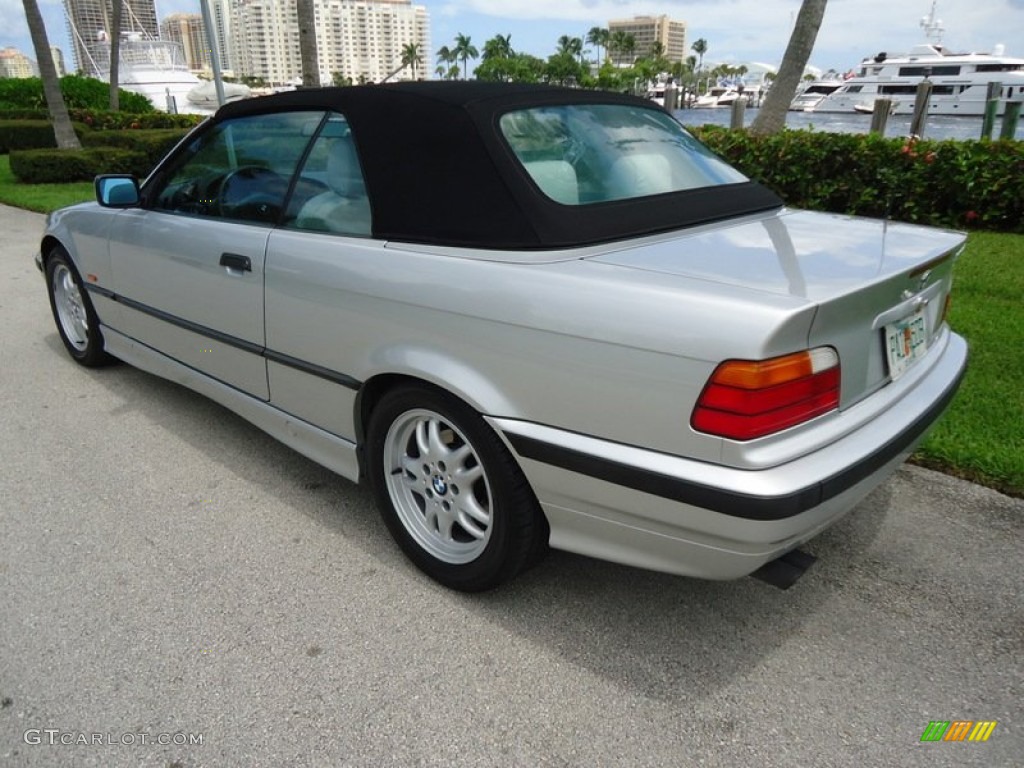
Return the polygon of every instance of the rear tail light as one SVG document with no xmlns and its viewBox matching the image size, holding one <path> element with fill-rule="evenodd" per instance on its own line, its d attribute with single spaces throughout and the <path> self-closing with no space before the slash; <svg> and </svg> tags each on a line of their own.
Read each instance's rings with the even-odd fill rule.
<svg viewBox="0 0 1024 768">
<path fill-rule="evenodd" d="M 837 352 L 830 346 L 761 361 L 730 360 L 720 364 L 711 377 L 700 397 L 692 415 L 691 424 L 698 431 L 737 440 L 748 440 L 771 434 L 799 424 L 839 407 L 840 364 Z"/>
</svg>

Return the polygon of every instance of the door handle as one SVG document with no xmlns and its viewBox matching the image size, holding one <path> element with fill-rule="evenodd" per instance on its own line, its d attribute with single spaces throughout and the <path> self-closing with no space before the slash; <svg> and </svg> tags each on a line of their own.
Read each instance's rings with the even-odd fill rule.
<svg viewBox="0 0 1024 768">
<path fill-rule="evenodd" d="M 220 265 L 232 270 L 247 272 L 252 272 L 251 261 L 249 257 L 237 254 L 227 253 L 223 253 L 220 258 Z"/>
</svg>

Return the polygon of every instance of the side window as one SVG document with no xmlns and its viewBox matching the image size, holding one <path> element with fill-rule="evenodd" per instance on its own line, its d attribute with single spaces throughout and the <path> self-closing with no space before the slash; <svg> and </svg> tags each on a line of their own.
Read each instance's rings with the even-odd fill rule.
<svg viewBox="0 0 1024 768">
<path fill-rule="evenodd" d="M 324 123 L 300 172 L 285 221 L 285 226 L 298 229 L 369 237 L 372 231 L 371 212 L 363 176 L 350 128 L 344 117 L 332 113 Z"/>
<path fill-rule="evenodd" d="M 180 156 L 153 204 L 154 209 L 176 213 L 275 225 L 280 218 L 291 179 L 308 144 L 314 127 L 322 120 L 322 112 L 293 112 L 244 117 L 219 123 L 198 137 Z"/>
</svg>

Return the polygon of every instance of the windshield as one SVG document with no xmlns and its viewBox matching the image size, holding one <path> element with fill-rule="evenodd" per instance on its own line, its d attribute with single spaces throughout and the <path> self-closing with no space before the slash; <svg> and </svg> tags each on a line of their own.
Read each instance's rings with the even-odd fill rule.
<svg viewBox="0 0 1024 768">
<path fill-rule="evenodd" d="M 501 132 L 517 158 L 543 193 L 557 202 L 567 205 L 584 205 L 743 182 L 748 180 L 688 134 L 677 121 L 659 110 L 622 105 L 578 105 L 542 107 L 505 113 L 500 120 Z"/>
</svg>

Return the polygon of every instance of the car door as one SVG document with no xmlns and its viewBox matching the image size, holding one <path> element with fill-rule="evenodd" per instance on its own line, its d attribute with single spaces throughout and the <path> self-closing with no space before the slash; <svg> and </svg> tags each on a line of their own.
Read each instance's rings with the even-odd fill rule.
<svg viewBox="0 0 1024 768">
<path fill-rule="evenodd" d="M 121 326 L 118 330 L 180 362 L 261 399 L 269 399 L 265 357 L 264 310 L 264 269 L 268 236 L 281 214 L 291 179 L 322 113 L 291 112 L 246 116 L 213 124 L 180 150 L 152 189 L 146 189 L 146 205 L 116 215 L 110 234 L 110 257 L 116 295 L 122 308 Z"/>
<path fill-rule="evenodd" d="M 385 258 L 384 242 L 372 238 L 371 210 L 353 136 L 343 115 L 329 113 L 304 161 L 283 224 L 272 232 L 268 246 L 266 304 L 267 359 L 272 404 L 333 434 L 355 441 L 353 415 L 358 383 L 352 376 L 352 364 L 360 359 L 367 334 L 366 296 L 380 276 L 378 271 Z"/>
</svg>

